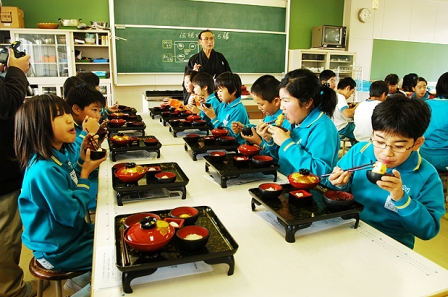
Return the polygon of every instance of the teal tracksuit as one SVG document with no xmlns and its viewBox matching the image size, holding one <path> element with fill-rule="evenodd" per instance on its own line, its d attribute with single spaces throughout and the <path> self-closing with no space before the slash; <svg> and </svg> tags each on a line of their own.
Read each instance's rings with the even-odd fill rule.
<svg viewBox="0 0 448 297">
<path fill-rule="evenodd" d="M 246 110 L 244 106 L 241 101 L 241 97 L 239 97 L 230 103 L 221 103 L 215 111 L 217 117 L 211 121 L 214 128 L 225 127 L 229 131 L 229 135 L 233 136 L 239 144 L 244 144 L 246 141 L 242 138 L 240 134 L 234 134 L 231 129 L 232 122 L 239 122 L 244 125 L 248 125 L 250 123 L 248 115 Z"/>
<path fill-rule="evenodd" d="M 303 168 L 308 169 L 314 174 L 319 175 L 330 172 L 336 164 L 338 159 L 338 153 L 340 145 L 339 134 L 330 118 L 318 108 L 315 108 L 303 121 L 299 126 L 290 126 L 291 131 L 290 138 L 284 141 L 280 147 L 272 141 L 267 144 L 266 148 L 269 149 L 271 155 L 275 157 L 278 161 L 280 166 L 279 170 L 282 174 L 288 175 Z"/>
<path fill-rule="evenodd" d="M 448 171 L 448 122 L 447 117 L 448 103 L 448 99 L 433 99 L 425 101 L 431 109 L 431 118 L 429 126 L 424 134 L 425 140 L 420 149 L 420 155 L 437 168 L 437 169 L 443 171 Z"/>
<path fill-rule="evenodd" d="M 364 209 L 360 214 L 360 219 L 384 233 L 412 249 L 414 246 L 415 236 L 427 241 L 436 236 L 440 229 L 440 220 L 445 211 L 443 189 L 439 176 L 433 166 L 420 156 L 418 152 L 414 151 L 405 162 L 395 168 L 400 172 L 403 185 L 404 197 L 398 201 L 394 201 L 389 198 L 389 192 L 368 181 L 365 170 L 353 172 L 349 183 L 341 188 L 333 186 L 325 179 L 324 184 L 335 189 L 347 191 L 353 194 L 355 201 L 364 205 Z M 336 165 L 343 169 L 370 163 L 376 161 L 373 145 L 369 142 L 360 142 L 350 149 Z M 386 171 L 391 173 L 392 169 Z"/>
<path fill-rule="evenodd" d="M 34 156 L 25 173 L 21 193 L 18 200 L 19 209 L 24 228 L 22 236 L 23 243 L 33 252 L 35 258 L 39 260 L 48 269 L 65 271 L 90 270 L 92 263 L 94 225 L 85 222 L 85 217 L 90 197 L 89 192 L 90 180 L 79 178 L 81 159 L 74 170 L 67 154 L 54 150 L 50 160 L 36 160 Z"/>
</svg>

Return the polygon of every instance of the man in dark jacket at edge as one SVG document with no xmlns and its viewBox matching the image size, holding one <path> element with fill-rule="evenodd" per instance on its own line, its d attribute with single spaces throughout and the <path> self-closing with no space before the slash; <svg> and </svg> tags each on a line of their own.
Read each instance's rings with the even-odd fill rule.
<svg viewBox="0 0 448 297">
<path fill-rule="evenodd" d="M 22 179 L 22 174 L 16 161 L 13 147 L 14 137 L 14 120 L 16 112 L 23 103 L 28 85 L 27 79 L 25 75 L 28 71 L 30 67 L 29 61 L 30 55 L 15 59 L 13 50 L 9 49 L 8 67 L 0 63 L 0 73 L 7 69 L 5 77 L 0 78 L 0 168 L 0 232 L 1 236 L 0 245 L 0 296 L 11 297 L 21 297 L 36 296 L 37 292 L 37 281 L 25 282 L 23 279 L 23 271 L 19 266 L 22 244 L 21 238 L 22 230 L 22 224 L 18 209 L 18 197 L 21 189 Z M 0 12 L 1 10 L 1 0 L 0 2 Z"/>
</svg>

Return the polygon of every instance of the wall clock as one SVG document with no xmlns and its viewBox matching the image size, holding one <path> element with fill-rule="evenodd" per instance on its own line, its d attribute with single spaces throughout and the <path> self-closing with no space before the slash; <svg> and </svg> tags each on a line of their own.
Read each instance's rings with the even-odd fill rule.
<svg viewBox="0 0 448 297">
<path fill-rule="evenodd" d="M 360 22 L 365 23 L 371 20 L 371 17 L 372 15 L 370 10 L 366 8 L 363 8 L 358 11 L 358 18 Z"/>
</svg>

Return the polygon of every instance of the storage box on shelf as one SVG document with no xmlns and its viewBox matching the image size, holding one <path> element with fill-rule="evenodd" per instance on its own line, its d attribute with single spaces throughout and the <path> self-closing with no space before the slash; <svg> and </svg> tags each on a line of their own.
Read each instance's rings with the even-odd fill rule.
<svg viewBox="0 0 448 297">
<path fill-rule="evenodd" d="M 23 28 L 24 26 L 24 14 L 23 10 L 17 7 L 9 6 L 2 6 L 2 10 L 0 16 L 0 27 L 9 28 Z"/>
<path fill-rule="evenodd" d="M 318 75 L 325 69 L 331 69 L 341 78 L 349 76 L 354 77 L 355 53 L 343 51 L 331 50 L 321 50 L 317 49 L 307 50 L 289 50 L 289 64 L 288 71 L 301 68 L 305 68 L 309 69 Z"/>
</svg>

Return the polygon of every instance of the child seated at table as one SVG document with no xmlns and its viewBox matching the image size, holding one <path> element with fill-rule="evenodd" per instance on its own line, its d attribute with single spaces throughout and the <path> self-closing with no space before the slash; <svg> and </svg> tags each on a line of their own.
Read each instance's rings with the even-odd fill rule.
<svg viewBox="0 0 448 297">
<path fill-rule="evenodd" d="M 445 211 L 443 190 L 441 181 L 436 170 L 431 164 L 421 157 L 418 151 L 425 139 L 423 135 L 429 124 L 431 113 L 427 104 L 421 100 L 411 100 L 404 95 L 397 94 L 376 106 L 372 116 L 372 126 L 373 130 L 371 142 L 361 142 L 352 147 L 339 161 L 332 173 L 324 183 L 332 188 L 352 193 L 356 201 L 364 205 L 364 209 L 360 214 L 360 219 L 412 249 L 414 246 L 415 236 L 425 240 L 431 239 L 437 235 L 440 229 L 440 220 Z M 345 169 L 380 161 L 388 170 L 375 185 L 367 179 L 365 170 L 351 172 Z"/>
<path fill-rule="evenodd" d="M 97 168 L 107 157 L 95 161 L 90 159 L 90 149 L 84 152 L 92 135 L 88 134 L 82 144 L 78 153 L 79 159 L 74 163 L 70 162 L 70 155 L 74 154 L 73 146 L 76 136 L 71 110 L 64 100 L 54 95 L 40 95 L 27 100 L 17 113 L 15 121 L 15 140 L 14 147 L 21 169 L 25 171 L 21 193 L 18 199 L 19 210 L 24 227 L 22 236 L 23 244 L 33 251 L 34 257 L 44 268 L 57 271 L 91 271 L 92 265 L 94 226 L 86 222 L 85 218 L 90 197 L 89 192 L 90 182 L 88 178 L 91 172 Z M 75 292 L 90 283 L 90 272 L 74 279 L 66 281 L 70 284 L 76 283 Z"/>
<path fill-rule="evenodd" d="M 246 109 L 241 101 L 242 84 L 239 75 L 231 72 L 224 72 L 217 77 L 215 83 L 215 88 L 217 91 L 218 96 L 222 103 L 218 107 L 216 110 L 212 107 L 209 108 L 204 105 L 199 108 L 211 119 L 211 123 L 215 128 L 222 127 L 229 129 L 229 135 L 233 136 L 240 145 L 246 142 L 239 134 L 232 133 L 231 126 L 232 122 L 239 122 L 245 125 L 250 123 Z"/>
<path fill-rule="evenodd" d="M 72 87 L 67 96 L 66 101 L 71 109 L 72 116 L 73 116 L 76 135 L 75 141 L 73 145 L 75 153 L 70 155 L 72 164 L 76 163 L 79 157 L 79 153 L 82 142 L 88 133 L 96 134 L 99 129 L 99 121 L 101 116 L 100 112 L 105 104 L 105 99 L 102 94 L 91 86 L 85 83 Z M 98 170 L 95 170 L 91 176 L 91 184 L 90 188 L 91 196 L 91 201 L 89 205 L 89 210 L 94 210 L 96 207 L 96 197 L 98 189 L 98 182 L 97 178 L 98 174 Z"/>
<path fill-rule="evenodd" d="M 339 134 L 343 137 L 347 137 L 350 141 L 352 145 L 356 143 L 354 132 L 355 126 L 353 122 L 352 122 L 357 105 L 350 107 L 347 103 L 347 99 L 350 98 L 355 91 L 356 87 L 356 82 L 350 77 L 346 77 L 339 81 L 337 88 L 337 95 L 338 101 L 337 106 L 334 112 L 332 119 L 337 129 Z"/>
<path fill-rule="evenodd" d="M 288 130 L 287 121 L 284 121 L 284 116 L 282 110 L 280 109 L 279 86 L 280 82 L 273 75 L 263 75 L 254 82 L 251 88 L 251 94 L 253 101 L 257 104 L 258 108 L 263 114 L 265 116 L 262 122 L 280 126 L 286 125 Z M 256 131 L 257 125 L 250 124 L 246 126 L 239 122 L 232 122 L 232 131 L 236 134 L 241 134 L 241 137 L 247 141 L 258 145 L 261 149 L 260 154 L 266 155 L 270 153 L 266 148 L 267 143 L 266 140 L 271 140 L 270 133 L 263 133 L 263 135 L 259 135 L 258 132 L 262 133 L 262 131 Z M 244 127 L 249 127 L 252 131 L 252 136 L 247 136 L 241 133 Z"/>
<path fill-rule="evenodd" d="M 415 92 L 409 97 L 415 99 L 419 99 L 425 101 L 429 99 L 434 99 L 435 97 L 434 95 L 428 92 L 427 85 L 427 80 L 422 77 L 418 77 L 416 83 L 416 85 L 411 89 Z"/>
<path fill-rule="evenodd" d="M 194 113 L 198 114 L 206 121 L 208 126 L 212 127 L 210 120 L 205 114 L 205 113 L 197 107 L 203 104 L 209 104 L 216 111 L 218 107 L 221 103 L 215 95 L 214 90 L 214 82 L 213 77 L 209 74 L 205 72 L 198 72 L 194 77 L 192 81 L 193 89 L 194 96 L 191 96 L 190 100 L 186 108 Z"/>
<path fill-rule="evenodd" d="M 76 77 L 80 79 L 84 82 L 88 84 L 97 90 L 100 91 L 100 80 L 98 76 L 94 73 L 90 71 L 81 71 L 77 72 Z M 105 102 L 105 106 L 102 108 L 101 113 L 101 117 L 99 122 L 102 123 L 105 121 L 107 122 L 107 116 L 112 113 L 117 112 L 118 112 L 118 107 L 119 103 L 117 102 L 112 106 L 109 107 L 108 104 L 107 99 Z"/>
<path fill-rule="evenodd" d="M 280 166 L 279 170 L 283 175 L 288 175 L 301 169 L 307 169 L 317 175 L 324 174 L 333 168 L 337 162 L 340 143 L 338 132 L 330 118 L 336 106 L 336 93 L 326 85 L 322 85 L 314 73 L 307 69 L 296 69 L 286 74 L 279 86 L 279 93 L 281 101 L 281 109 L 290 128 L 286 131 L 274 125 L 262 123 L 257 127 L 257 130 L 272 134 L 272 140 L 267 142 L 267 148 L 272 156 L 277 159 Z"/>
</svg>

